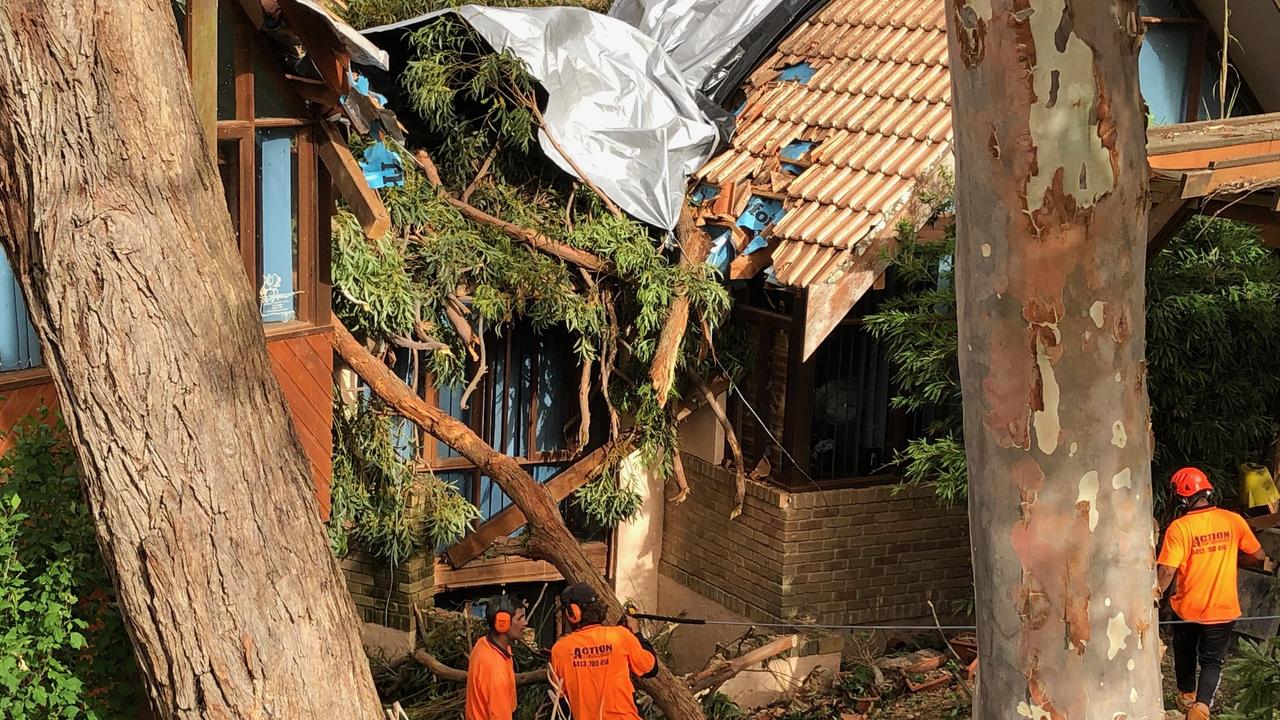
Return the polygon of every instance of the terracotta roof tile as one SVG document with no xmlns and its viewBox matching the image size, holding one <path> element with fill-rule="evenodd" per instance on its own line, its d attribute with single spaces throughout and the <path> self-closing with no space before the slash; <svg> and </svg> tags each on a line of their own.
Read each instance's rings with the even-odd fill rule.
<svg viewBox="0 0 1280 720">
<path fill-rule="evenodd" d="M 763 189 L 785 187 L 785 212 L 771 232 L 780 241 L 772 256 L 777 280 L 800 288 L 830 279 L 865 249 L 869 238 L 892 227 L 916 193 L 917 182 L 947 158 L 951 141 L 950 90 L 943 0 L 833 0 L 781 43 L 777 52 L 753 74 L 732 147 L 706 164 L 697 175 L 712 184 L 750 182 Z M 801 164 L 804 170 L 788 182 L 777 184 L 780 150 L 794 140 L 818 141 Z M 777 80 L 779 70 L 804 62 L 816 70 L 807 83 Z"/>
</svg>

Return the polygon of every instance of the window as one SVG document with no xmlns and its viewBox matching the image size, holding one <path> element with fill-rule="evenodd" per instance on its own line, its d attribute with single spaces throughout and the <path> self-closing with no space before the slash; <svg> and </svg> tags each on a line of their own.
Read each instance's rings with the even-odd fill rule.
<svg viewBox="0 0 1280 720">
<path fill-rule="evenodd" d="M 800 332 L 805 314 L 803 302 L 787 291 L 758 292 L 737 298 L 734 311 L 745 316 L 741 324 L 747 328 L 748 368 L 737 393 L 730 395 L 729 413 L 742 447 L 747 468 L 753 467 L 763 457 L 769 457 L 773 478 L 795 490 L 813 489 L 813 483 L 867 482 L 893 472 L 889 465 L 896 451 L 905 448 L 908 439 L 921 436 L 931 419 L 930 413 L 909 413 L 889 407 L 894 394 L 893 371 L 885 342 L 875 339 L 861 321 L 898 289 L 892 270 L 887 273 L 883 290 L 870 290 L 808 360 L 802 362 Z"/>
<path fill-rule="evenodd" d="M 232 0 L 222 0 L 218 6 L 217 163 L 244 266 L 258 291 L 261 318 L 265 324 L 327 321 L 328 291 L 320 283 L 323 227 L 320 196 L 326 183 L 314 147 L 314 122 L 304 103 L 289 86 L 268 41 L 255 31 Z M 175 8 L 180 28 L 186 30 L 187 16 Z"/>
<path fill-rule="evenodd" d="M 1220 48 L 1214 31 L 1188 0 L 1141 0 L 1140 11 L 1148 21 L 1139 57 L 1140 84 L 1143 97 L 1155 124 L 1168 124 L 1220 118 Z M 1226 95 L 1228 117 L 1260 113 L 1259 106 L 1240 76 L 1229 65 Z"/>
<path fill-rule="evenodd" d="M 41 353 L 39 343 L 29 318 L 23 295 L 6 254 L 0 250 L 0 372 L 27 369 L 41 365 Z"/>
<path fill-rule="evenodd" d="M 420 369 L 425 363 L 407 350 L 398 351 L 395 372 L 412 386 L 419 387 L 423 398 L 473 429 L 496 449 L 515 458 L 539 483 L 550 480 L 574 458 L 571 445 L 576 438 L 579 419 L 577 400 L 578 362 L 566 331 L 552 329 L 537 332 L 526 326 L 512 329 L 502 336 L 490 335 L 486 340 L 487 371 L 463 410 L 464 385 L 438 385 Z M 478 507 L 485 521 L 512 504 L 496 483 L 446 444 L 430 439 L 422 442 L 412 424 L 404 421 L 396 426 L 398 448 L 417 448 L 419 461 Z M 590 527 L 567 500 L 562 511 L 580 539 L 596 539 L 602 535 L 601 529 Z M 593 411 L 592 418 L 602 420 L 605 413 Z"/>
</svg>

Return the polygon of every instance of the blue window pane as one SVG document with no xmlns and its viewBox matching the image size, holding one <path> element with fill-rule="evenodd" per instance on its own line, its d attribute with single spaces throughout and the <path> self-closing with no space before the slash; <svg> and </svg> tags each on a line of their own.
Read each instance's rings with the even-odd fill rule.
<svg viewBox="0 0 1280 720">
<path fill-rule="evenodd" d="M 510 500 L 496 483 L 487 476 L 480 476 L 480 497 L 477 505 L 483 520 L 488 520 L 511 504 Z"/>
<path fill-rule="evenodd" d="M 289 129 L 258 130 L 256 137 L 258 168 L 258 260 L 259 274 L 258 281 L 262 320 L 267 323 L 291 321 L 296 318 L 298 277 L 298 173 L 295 132 Z"/>
<path fill-rule="evenodd" d="M 473 471 L 469 470 L 458 470 L 454 471 L 434 472 L 436 478 L 444 482 L 453 486 L 461 496 L 474 504 L 476 500 L 473 493 Z"/>
<path fill-rule="evenodd" d="M 466 388 L 461 385 L 436 385 L 437 395 L 437 406 L 446 414 L 466 424 L 470 424 L 470 411 L 462 409 L 461 400 Z M 436 456 L 441 459 L 451 459 L 461 456 L 444 442 L 437 441 Z M 477 396 L 473 395 L 470 402 L 474 403 Z"/>
<path fill-rule="evenodd" d="M 538 337 L 537 418 L 535 430 L 535 445 L 538 452 L 551 452 L 566 449 L 565 427 L 570 411 L 576 412 L 576 395 L 568 390 L 570 370 L 577 364 L 566 337 L 550 337 L 545 335 Z"/>
<path fill-rule="evenodd" d="M 563 467 L 559 465 L 538 465 L 530 468 L 531 475 L 538 483 L 542 484 L 547 482 L 560 472 Z"/>
<path fill-rule="evenodd" d="M 9 371 L 29 368 L 41 365 L 41 352 L 35 332 L 30 322 L 22 293 L 5 253 L 0 250 L 0 371 Z"/>
<path fill-rule="evenodd" d="M 497 357 L 491 365 L 493 389 L 492 426 L 489 438 L 494 447 L 509 455 L 524 456 L 527 451 L 528 412 L 531 368 L 531 357 L 524 351 L 528 348 L 519 337 L 512 339 L 509 366 L 505 352 L 506 342 L 500 342 Z"/>
</svg>

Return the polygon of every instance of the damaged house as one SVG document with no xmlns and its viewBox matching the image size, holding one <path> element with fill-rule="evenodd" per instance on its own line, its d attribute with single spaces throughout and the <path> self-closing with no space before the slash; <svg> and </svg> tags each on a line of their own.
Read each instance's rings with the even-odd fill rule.
<svg viewBox="0 0 1280 720">
<path fill-rule="evenodd" d="M 624 597 L 654 612 L 753 622 L 863 623 L 928 618 L 932 607 L 949 616 L 971 593 L 966 518 L 963 508 L 942 508 L 926 489 L 899 489 L 890 460 L 928 427 L 929 417 L 891 408 L 895 375 L 884 348 L 860 320 L 900 289 L 888 259 L 904 227 L 926 239 L 945 233 L 951 136 L 950 85 L 943 4 L 934 0 L 834 0 L 779 8 L 786 18 L 742 39 L 740 48 L 770 47 L 749 67 L 709 73 L 704 88 L 734 113 L 732 141 L 690 177 L 690 205 L 711 246 L 709 259 L 730 283 L 752 360 L 737 386 L 715 388 L 732 433 L 706 407 L 682 419 L 680 448 L 689 491 L 682 502 L 640 463 L 632 463 L 625 478 L 644 498 L 638 514 L 614 530 L 583 531 L 594 560 Z M 1268 238 L 1274 236 L 1275 120 L 1261 112 L 1280 108 L 1259 59 L 1267 53 L 1258 28 L 1274 28 L 1280 17 L 1258 17 L 1234 33 L 1252 53 L 1230 60 L 1223 94 L 1219 22 L 1211 3 L 1153 2 L 1142 6 L 1148 32 L 1140 67 L 1145 97 L 1153 115 L 1153 252 L 1191 213 L 1216 211 L 1260 225 Z M 477 529 L 433 560 L 416 561 L 393 585 L 374 577 L 375 565 L 354 565 L 369 593 L 358 597 L 367 618 L 408 628 L 412 603 L 481 601 L 501 588 L 535 597 L 559 575 L 546 563 L 484 554 L 493 542 L 517 531 L 524 518 L 486 478 L 442 448 L 426 448 L 421 462 L 452 479 L 482 513 Z M 523 459 L 571 514 L 575 485 L 556 472 L 572 461 L 571 444 L 548 442 L 547 429 L 573 415 L 555 408 L 575 403 L 573 357 L 554 358 L 545 340 L 519 332 L 493 346 L 480 412 L 461 413 L 454 389 L 427 386 L 424 397 Z M 715 640 L 737 634 L 731 629 L 681 629 L 673 645 L 679 657 L 704 659 Z M 749 473 L 740 515 L 735 491 L 735 444 Z"/>
<path fill-rule="evenodd" d="M 625 599 L 648 611 L 736 622 L 858 624 L 953 615 L 970 594 L 972 580 L 965 509 L 940 507 L 928 489 L 899 487 L 891 460 L 928 428 L 929 414 L 894 409 L 894 370 L 883 343 L 867 331 L 861 319 L 903 289 L 889 262 L 900 232 L 938 238 L 946 232 L 951 118 L 946 26 L 942 0 L 813 0 L 752 3 L 725 38 L 671 48 L 671 61 L 728 113 L 704 116 L 669 87 L 670 121 L 686 129 L 684 157 L 710 156 L 674 176 L 686 203 L 630 198 L 602 181 L 603 195 L 660 230 L 671 229 L 684 204 L 707 244 L 707 259 L 729 286 L 746 359 L 736 383 L 709 382 L 715 408 L 684 397 L 670 412 L 680 434 L 671 488 L 639 452 L 622 460 L 615 482 L 634 495 L 634 513 L 614 528 L 588 515 L 573 498 L 594 477 L 576 470 L 610 448 L 612 407 L 582 402 L 582 378 L 599 371 L 575 352 L 573 336 L 560 327 L 471 328 L 461 380 L 444 381 L 433 371 L 422 338 L 382 348 L 381 357 L 422 402 L 461 423 L 545 485 L 591 562 Z M 388 231 L 403 160 L 375 141 L 362 156 L 350 147 L 399 130 L 399 123 L 350 71 L 354 62 L 409 126 L 415 113 L 394 89 L 409 46 L 394 25 L 360 36 L 310 0 L 222 0 L 212 15 L 175 4 L 198 106 L 207 124 L 248 276 L 260 293 L 264 335 L 312 469 L 321 513 L 331 510 L 335 381 L 347 406 L 368 392 L 334 359 L 331 257 L 337 197 L 370 243 Z M 1215 212 L 1256 224 L 1279 247 L 1280 115 L 1280 86 L 1268 75 L 1280 13 L 1260 5 L 1235 9 L 1232 33 L 1248 51 L 1221 62 L 1221 7 L 1206 1 L 1150 0 L 1142 5 L 1148 28 L 1139 71 L 1155 127 L 1150 131 L 1153 252 L 1194 212 Z M 482 467 L 402 421 L 391 431 L 402 460 L 446 484 L 475 510 L 462 538 L 389 563 L 355 547 L 342 560 L 349 588 L 365 622 L 413 633 L 416 606 L 477 607 L 496 592 L 511 592 L 536 604 L 562 576 L 548 563 L 493 551 L 527 521 Z M 0 337 L 0 427 L 57 402 L 12 275 L 0 265 Z M 741 627 L 681 629 L 671 643 L 677 663 L 692 669 Z M 633 1 L 615 7 L 615 17 L 638 26 L 665 16 Z M 525 237 L 542 254 L 582 263 L 583 255 L 550 240 Z M 545 132 L 536 138 L 563 172 L 573 172 L 573 160 Z M 656 39 L 680 31 L 673 22 L 640 28 Z M 697 129 L 702 121 L 730 131 L 713 157 L 714 131 Z M 474 307 L 477 298 L 451 296 L 453 315 Z M 343 121 L 353 130 L 351 145 L 337 130 Z M 646 377 L 614 380 L 643 386 Z M 421 158 L 415 172 L 434 172 Z"/>
</svg>

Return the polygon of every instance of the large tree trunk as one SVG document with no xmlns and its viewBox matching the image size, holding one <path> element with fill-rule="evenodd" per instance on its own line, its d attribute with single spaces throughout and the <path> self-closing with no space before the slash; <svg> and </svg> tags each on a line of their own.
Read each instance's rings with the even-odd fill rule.
<svg viewBox="0 0 1280 720">
<path fill-rule="evenodd" d="M 269 364 L 252 290 L 241 263 L 214 163 L 201 137 L 168 0 L 8 0 L 0 5 L 0 233 L 20 281 L 79 459 L 101 549 L 113 577 L 151 703 L 161 718 L 377 718 L 381 711 L 359 640 L 354 609 L 324 538 L 306 462 Z"/>
<path fill-rule="evenodd" d="M 605 580 L 591 563 L 580 544 L 568 530 L 555 502 L 545 488 L 511 457 L 498 452 L 465 424 L 424 401 L 383 363 L 362 345 L 335 318 L 334 348 L 356 374 L 366 381 L 373 393 L 405 417 L 473 463 L 498 484 L 528 520 L 528 540 L 522 555 L 550 562 L 568 581 L 589 583 L 609 606 L 613 619 L 621 618 L 623 609 Z M 669 720 L 696 720 L 703 717 L 701 707 L 688 689 L 664 665 L 660 665 L 658 676 L 640 682 Z"/>
<path fill-rule="evenodd" d="M 1143 109 L 1138 87 L 1137 56 L 1140 33 L 1136 0 L 948 0 L 957 175 L 957 276 L 961 369 L 981 666 L 974 718 L 1027 718 L 1031 720 L 1136 720 L 1162 716 L 1156 622 L 1153 611 L 1154 541 L 1149 470 L 1151 453 L 1144 361 L 1144 288 L 1147 185 Z"/>
</svg>

